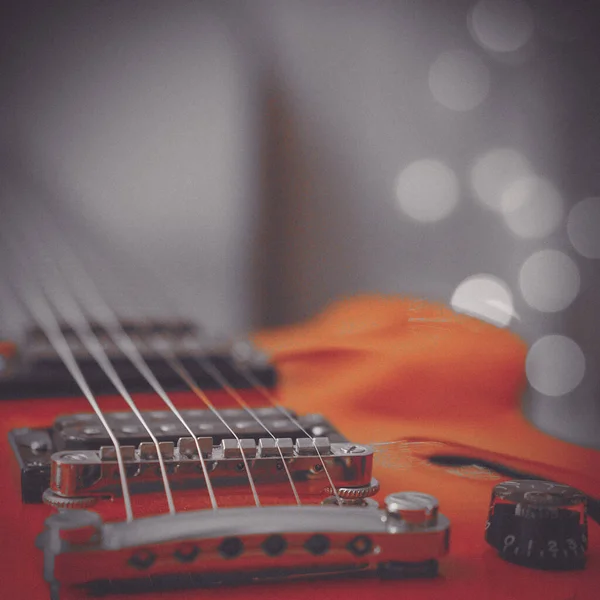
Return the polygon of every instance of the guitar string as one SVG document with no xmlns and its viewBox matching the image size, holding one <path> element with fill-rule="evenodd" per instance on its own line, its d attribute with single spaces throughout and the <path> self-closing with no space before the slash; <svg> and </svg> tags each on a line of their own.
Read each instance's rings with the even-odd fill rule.
<svg viewBox="0 0 600 600">
<path fill-rule="evenodd" d="M 196 435 L 181 413 L 174 404 L 154 375 L 140 352 L 131 338 L 122 327 L 116 315 L 104 300 L 92 280 L 73 254 L 69 253 L 71 258 L 70 267 L 76 261 L 79 266 L 76 270 L 77 276 L 85 274 L 85 280 L 88 284 L 88 291 L 85 295 L 76 283 L 77 279 L 73 277 L 69 278 L 57 260 L 55 264 L 56 271 L 67 285 L 72 289 L 77 301 L 70 299 L 85 321 L 89 330 L 93 334 L 82 308 L 94 304 L 100 317 L 92 315 L 91 310 L 87 309 L 88 314 L 99 322 L 115 345 L 130 361 L 142 375 L 154 391 L 175 415 L 193 439 L 196 447 L 212 508 L 216 510 L 218 506 L 213 486 L 210 480 L 205 460 Z M 169 508 L 171 513 L 175 513 L 170 487 L 158 441 L 146 423 L 128 393 L 127 395 L 131 401 L 130 406 L 148 433 L 157 448 L 158 458 L 169 501 Z M 90 295 L 94 296 L 94 302 L 86 302 L 85 297 Z M 118 375 L 112 366 L 108 361 L 114 375 L 118 380 Z M 78 301 L 79 307 L 74 303 Z"/>
<path fill-rule="evenodd" d="M 217 508 L 216 501 L 210 480 L 196 436 L 172 402 L 154 376 L 132 340 L 122 328 L 116 316 L 104 301 L 92 280 L 82 266 L 78 265 L 77 273 L 86 275 L 84 280 L 87 284 L 86 296 L 93 292 L 96 308 L 101 308 L 101 316 L 98 320 L 102 323 L 112 340 L 137 368 L 154 390 L 176 415 L 195 441 L 202 466 L 213 508 Z M 231 433 L 241 447 L 240 439 L 214 406 L 201 391 L 196 383 L 181 363 L 175 365 L 172 357 L 168 357 L 170 365 Z M 233 389 L 216 367 L 206 361 L 198 360 L 199 364 L 216 379 L 263 428 L 271 437 L 277 441 L 275 436 Z M 282 407 L 269 397 L 269 401 L 312 441 L 336 499 L 340 502 L 337 489 L 315 441 L 301 425 Z M 255 502 L 259 506 L 259 497 L 243 449 L 241 455 Z M 297 503 L 301 504 L 299 496 L 280 447 L 277 445 L 290 484 Z M 82 290 L 80 286 L 75 292 L 82 304 Z M 247 372 L 246 377 L 249 382 L 256 387 L 255 383 Z M 154 442 L 156 439 L 146 425 L 145 426 Z M 163 459 L 159 450 L 157 449 L 159 460 Z M 263 386 L 262 393 L 267 391 Z M 71 259 L 76 260 L 73 254 Z"/>
<path fill-rule="evenodd" d="M 107 421 L 103 412 L 85 378 L 47 298 L 43 290 L 37 291 L 30 289 L 30 285 L 17 283 L 17 278 L 13 277 L 8 279 L 17 300 L 45 334 L 49 342 L 71 375 L 92 408 L 114 444 L 127 521 L 131 522 L 134 517 L 124 461 L 117 437 Z"/>
<path fill-rule="evenodd" d="M 281 405 L 272 397 L 267 396 L 267 398 L 271 404 L 307 436 L 312 441 L 319 459 L 326 475 L 334 496 L 338 504 L 341 505 L 341 501 L 336 487 L 330 474 L 326 464 L 318 448 L 314 439 L 298 421 Z M 279 446 L 277 445 L 278 450 L 287 474 L 297 503 L 301 505 L 301 502 L 294 483 L 281 450 Z M 276 436 L 272 433 L 264 423 L 251 410 L 247 410 L 259 424 L 273 439 L 277 440 Z M 199 389 L 188 372 L 188 377 L 182 377 L 188 386 L 189 387 Z M 230 384 L 226 384 L 225 376 L 220 372 L 221 386 L 227 389 L 234 390 Z M 216 415 L 235 437 L 239 440 L 233 431 L 222 417 L 218 414 L 218 410 L 214 409 Z M 206 372 L 206 369 L 200 360 L 196 357 L 196 359 Z M 157 285 L 158 290 L 164 292 L 164 287 Z M 182 376 L 181 369 L 174 369 L 181 376 Z M 262 394 L 268 393 L 267 389 L 263 387 Z M 256 387 L 248 377 L 246 377 L 249 382 Z M 181 316 L 179 311 L 176 309 L 177 314 Z M 154 275 L 154 274 L 151 270 L 149 274 Z M 235 368 L 235 361 L 232 362 Z M 183 364 L 179 366 L 183 369 Z M 243 376 L 244 376 L 244 373 L 239 373 Z M 192 386 L 189 384 L 191 383 L 195 384 Z M 214 368 L 217 371 L 216 365 Z M 245 403 L 242 399 L 242 403 L 245 404 Z M 239 395 L 237 397 L 241 399 Z M 241 372 L 237 369 L 238 372 Z"/>
<path fill-rule="evenodd" d="M 64 284 L 68 283 L 65 276 L 56 263 L 48 260 L 46 255 L 46 262 L 54 267 L 54 273 L 58 278 L 52 280 L 52 285 L 48 284 L 47 274 L 42 275 L 33 268 L 29 271 L 36 276 L 42 290 L 54 306 L 55 310 L 72 329 L 83 345 L 98 364 L 130 408 L 148 434 L 155 448 L 169 512 L 174 515 L 176 511 L 171 488 L 164 459 L 158 440 L 116 371 L 97 336 L 92 329 L 85 315 L 71 294 L 66 291 L 65 287 L 58 285 L 58 279 L 62 279 Z M 26 241 L 31 241 L 27 231 L 23 230 L 21 234 Z M 38 244 L 30 244 L 41 256 Z"/>
<path fill-rule="evenodd" d="M 223 373 L 211 362 L 209 358 L 201 356 L 202 357 L 195 356 L 196 362 L 208 373 L 225 389 L 230 396 L 234 398 L 237 402 L 265 431 L 274 440 L 296 501 L 299 506 L 302 504 L 297 490 L 282 451 L 279 445 L 279 440 L 251 408 L 236 390 L 231 385 L 227 380 Z M 232 363 L 235 361 L 232 356 Z"/>
<path fill-rule="evenodd" d="M 218 508 L 213 488 L 197 437 L 183 416 L 171 401 L 163 387 L 158 381 L 148 366 L 146 362 L 131 338 L 122 328 L 118 320 L 111 324 L 103 323 L 114 342 L 133 363 L 155 391 L 179 419 L 195 441 L 200 458 L 203 471 L 206 480 L 213 510 Z M 192 389 L 196 395 L 202 398 L 207 406 L 229 430 L 237 441 L 240 448 L 245 469 L 248 476 L 249 482 L 256 505 L 260 506 L 257 490 L 245 456 L 241 448 L 240 439 L 224 420 L 211 402 L 207 400 L 206 395 L 195 385 L 196 389 Z M 164 349 L 154 348 L 163 358 Z"/>
<path fill-rule="evenodd" d="M 205 392 L 200 388 L 195 380 L 186 368 L 176 356 L 161 352 L 161 356 L 182 379 L 193 393 L 197 396 L 228 430 L 237 441 L 244 467 L 247 474 L 249 484 L 256 506 L 260 507 L 261 505 L 253 476 L 252 476 L 246 456 L 241 445 L 241 441 L 239 437 L 222 416 L 210 400 Z"/>
<path fill-rule="evenodd" d="M 302 505 L 297 489 L 282 451 L 278 443 L 277 437 L 249 406 L 227 380 L 223 373 L 213 364 L 209 362 L 206 358 L 194 357 L 200 366 L 218 382 L 227 392 L 265 431 L 275 442 L 297 505 Z M 175 355 L 168 355 L 165 349 L 154 348 L 182 379 L 194 394 L 198 396 L 228 430 L 236 440 L 241 450 L 240 438 L 222 416 L 219 411 L 203 392 L 189 372 Z M 314 440 L 306 430 L 281 406 L 276 406 L 288 419 L 308 437 L 312 439 L 316 452 L 325 472 L 334 495 L 339 503 L 340 499 L 335 485 L 324 460 Z M 245 455 L 241 449 L 242 458 L 256 505 L 260 505 L 257 491 Z M 86 279 L 92 286 L 93 284 L 86 272 Z"/>
<path fill-rule="evenodd" d="M 122 328 L 116 316 L 102 297 L 96 285 L 81 262 L 76 256 L 67 242 L 64 236 L 58 236 L 69 264 L 69 271 L 73 273 L 72 284 L 75 289 L 75 293 L 83 306 L 94 306 L 96 314 L 94 318 L 101 322 L 107 330 L 115 334 L 113 340 L 135 365 L 155 391 L 177 416 L 196 441 L 197 448 L 202 461 L 202 456 L 196 436 L 172 403 L 150 370 L 130 338 Z M 240 439 L 201 390 L 191 376 L 180 363 L 175 370 L 184 380 L 188 386 L 205 404 L 230 432 L 241 447 Z M 242 450 L 242 458 L 256 506 L 260 506 L 260 502 L 253 478 L 245 456 Z M 206 467 L 202 466 L 214 509 L 216 502 Z M 55 226 L 56 230 L 61 231 L 51 211 L 46 209 L 49 219 Z M 62 261 L 58 264 L 62 267 Z"/>
<path fill-rule="evenodd" d="M 80 284 L 79 291 L 85 293 L 84 295 L 89 296 L 89 291 L 94 296 L 96 307 L 101 309 L 102 317 L 100 320 L 105 322 L 108 318 L 115 325 L 120 328 L 120 325 L 114 314 L 102 299 L 95 284 L 87 272 L 85 268 L 75 255 L 63 236 L 58 235 L 58 238 L 67 251 L 70 262 L 70 271 L 76 271 L 77 277 L 73 279 Z M 283 463 L 297 503 L 301 502 L 281 450 L 277 444 L 278 450 Z M 254 483 L 243 452 L 241 452 L 249 479 L 250 486 L 252 489 L 255 500 L 258 505 L 258 496 L 256 492 Z M 236 439 L 240 445 L 239 438 L 226 422 L 221 416 L 216 408 L 211 404 L 210 408 L 219 419 L 229 430 Z M 328 472 L 327 467 L 320 454 L 319 449 L 315 448 L 334 491 L 334 494 L 339 498 L 334 484 Z M 189 373 L 185 373 L 188 386 L 196 391 L 196 395 L 198 395 L 199 388 L 189 375 Z M 56 230 L 60 232 L 60 228 L 57 221 L 51 211 L 46 206 L 46 212 L 50 215 L 50 220 L 54 225 Z M 254 417 L 270 436 L 276 440 L 276 438 L 255 414 Z M 201 399 L 206 400 L 206 396 L 200 395 Z M 181 367 L 177 372 L 182 376 Z M 130 348 L 135 352 L 135 345 L 132 344 L 133 348 Z M 153 378 L 152 374 L 147 372 L 146 374 Z M 308 435 L 306 431 L 300 427 L 303 432 Z M 208 475 L 206 472 L 204 476 L 208 479 Z M 188 384 L 194 383 L 193 387 Z M 121 329 L 121 333 L 126 334 Z M 231 390 L 231 386 L 226 386 Z M 296 421 L 296 426 L 300 425 Z M 83 283 L 88 285 L 80 285 Z M 182 419 L 183 424 L 186 426 Z M 195 436 L 192 437 L 196 440 Z M 97 306 L 99 302 L 100 306 Z M 178 366 L 183 367 L 183 365 Z"/>
<path fill-rule="evenodd" d="M 134 365 L 156 393 L 168 407 L 182 424 L 194 441 L 199 458 L 203 474 L 205 479 L 212 508 L 216 510 L 218 506 L 212 483 L 210 479 L 205 460 L 201 450 L 197 436 L 189 424 L 170 398 L 164 388 L 158 381 L 140 352 L 131 338 L 118 322 L 111 324 L 105 323 L 103 324 L 110 337 L 116 345 Z"/>
<path fill-rule="evenodd" d="M 334 496 L 338 505 L 342 505 L 338 490 L 335 485 L 321 453 L 318 448 L 316 441 L 301 424 L 275 397 L 273 393 L 257 379 L 251 371 L 233 362 L 233 368 L 241 375 L 275 408 L 288 419 L 306 435 L 312 442 L 316 452 L 322 465 Z"/>
</svg>

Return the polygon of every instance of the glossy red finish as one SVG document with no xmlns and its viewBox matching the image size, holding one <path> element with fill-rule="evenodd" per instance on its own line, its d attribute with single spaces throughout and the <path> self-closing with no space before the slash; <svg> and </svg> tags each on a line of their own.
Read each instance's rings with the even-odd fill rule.
<svg viewBox="0 0 600 600">
<path fill-rule="evenodd" d="M 597 600 L 600 587 L 600 527 L 591 521 L 588 565 L 585 570 L 574 572 L 541 572 L 505 563 L 485 544 L 483 536 L 491 490 L 502 478 L 480 469 L 446 469 L 427 462 L 427 452 L 445 442 L 455 451 L 493 460 L 580 488 L 584 492 L 600 498 L 600 452 L 555 439 L 534 428 L 520 413 L 519 399 L 524 383 L 525 345 L 511 333 L 466 317 L 458 317 L 442 307 L 398 299 L 363 298 L 336 305 L 309 323 L 255 336 L 257 342 L 271 353 L 282 375 L 281 398 L 284 404 L 300 412 L 321 412 L 354 442 L 405 440 L 409 442 L 379 447 L 374 473 L 381 483 L 380 499 L 392 491 L 418 490 L 437 496 L 441 510 L 452 522 L 451 554 L 441 562 L 441 576 L 435 580 L 399 581 L 351 580 L 263 584 L 250 587 L 153 593 L 143 596 L 144 600 L 173 597 L 182 600 L 283 598 L 287 600 L 388 598 L 518 600 Z M 42 557 L 33 542 L 51 508 L 21 505 L 16 468 L 5 434 L 14 427 L 49 425 L 58 414 L 85 411 L 85 401 L 80 398 L 46 400 L 8 401 L 0 403 L 0 478 L 2 496 L 0 566 L 3 599 L 45 600 L 49 595 L 42 577 Z M 151 502 L 138 496 L 133 510 L 137 514 L 155 514 L 167 508 L 159 496 Z M 188 494 L 177 498 L 177 509 L 207 507 L 207 498 Z M 199 400 L 191 394 L 179 393 L 172 396 L 178 407 L 197 407 Z M 142 409 L 162 408 L 160 399 L 147 395 L 135 398 Z M 122 410 L 123 402 L 113 397 L 101 400 L 104 410 Z M 114 518 L 123 518 L 122 504 L 113 502 Z M 218 393 L 215 402 L 223 403 L 227 396 Z M 290 502 L 290 498 L 273 498 L 277 502 Z M 74 592 L 64 598 L 78 598 Z M 254 401 L 264 403 L 255 393 Z"/>
</svg>

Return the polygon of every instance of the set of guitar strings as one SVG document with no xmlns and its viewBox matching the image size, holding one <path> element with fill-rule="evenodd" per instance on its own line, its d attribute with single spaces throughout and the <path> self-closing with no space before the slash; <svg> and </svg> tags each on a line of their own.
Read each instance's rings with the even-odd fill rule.
<svg viewBox="0 0 600 600">
<path fill-rule="evenodd" d="M 82 264 L 55 224 L 56 234 L 53 238 L 61 241 L 62 251 L 60 260 L 52 260 L 41 240 L 49 239 L 46 227 L 37 227 L 34 236 L 24 226 L 17 229 L 20 239 L 25 241 L 25 247 L 15 243 L 15 227 L 9 232 L 5 226 L 0 233 L 0 238 L 14 261 L 10 274 L 10 283 L 19 303 L 42 331 L 78 386 L 107 432 L 114 447 L 127 522 L 134 518 L 125 462 L 118 438 L 108 422 L 63 332 L 62 323 L 70 327 L 83 346 L 104 372 L 144 429 L 155 448 L 169 512 L 174 515 L 176 511 L 167 470 L 158 440 L 113 365 L 91 323 L 99 323 L 112 342 L 132 364 L 182 425 L 194 441 L 213 511 L 219 508 L 205 459 L 198 440 L 191 426 L 175 405 L 146 362 L 139 340 L 135 339 L 124 329 L 115 313 L 104 299 Z M 167 344 L 157 344 L 152 348 L 177 374 L 191 391 L 215 416 L 226 428 L 237 443 L 247 480 L 256 506 L 261 506 L 258 490 L 239 437 L 194 378 Z M 274 441 L 297 505 L 302 504 L 296 485 L 290 472 L 278 439 L 209 357 L 200 353 L 194 357 L 201 367 Z M 334 496 L 340 506 L 338 491 L 315 439 L 287 409 L 281 405 L 273 393 L 256 378 L 252 372 L 241 364 L 233 364 L 235 371 L 274 408 L 310 440 Z M 50 268 L 42 271 L 37 269 L 32 254 Z M 52 223 L 54 217 L 48 212 L 45 224 Z"/>
</svg>

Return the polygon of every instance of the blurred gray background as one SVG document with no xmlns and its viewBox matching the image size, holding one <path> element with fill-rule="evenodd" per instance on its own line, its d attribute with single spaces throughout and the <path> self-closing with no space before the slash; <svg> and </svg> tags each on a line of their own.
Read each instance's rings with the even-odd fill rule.
<svg viewBox="0 0 600 600">
<path fill-rule="evenodd" d="M 257 1 L 106 1 L 3 3 L 0 25 L 2 102 L 0 116 L 3 227 L 27 227 L 28 219 L 46 220 L 40 204 L 49 205 L 109 301 L 122 315 L 169 313 L 173 297 L 181 311 L 216 331 L 235 332 L 307 318 L 335 298 L 362 292 L 398 293 L 438 300 L 519 332 L 531 345 L 526 368 L 531 386 L 523 408 L 539 427 L 566 439 L 600 446 L 599 364 L 600 360 L 600 199 L 600 82 L 597 2 L 544 0 Z M 26 322 L 8 293 L 0 294 L 2 335 L 17 335 Z"/>
</svg>

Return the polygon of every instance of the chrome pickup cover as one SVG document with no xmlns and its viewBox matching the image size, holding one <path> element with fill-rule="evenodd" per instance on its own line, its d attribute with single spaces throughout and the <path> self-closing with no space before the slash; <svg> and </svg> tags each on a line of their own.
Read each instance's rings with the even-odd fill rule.
<svg viewBox="0 0 600 600">
<path fill-rule="evenodd" d="M 397 509 L 402 500 L 387 501 L 387 510 L 347 506 L 273 506 L 262 508 L 232 508 L 188 512 L 140 519 L 121 523 L 104 523 L 98 514 L 88 511 L 71 511 L 55 514 L 46 520 L 45 530 L 38 538 L 37 545 L 44 553 L 44 576 L 50 587 L 53 600 L 59 600 L 59 589 L 77 586 L 97 595 L 135 589 L 132 584 L 160 583 L 161 588 L 238 583 L 309 576 L 356 573 L 373 574 L 386 578 L 429 577 L 437 575 L 437 559 L 447 554 L 449 543 L 449 520 L 435 510 L 420 522 L 404 518 Z M 435 499 L 424 494 L 406 493 L 421 499 L 436 503 Z M 409 498 L 404 505 L 409 506 L 415 502 Z"/>
</svg>

